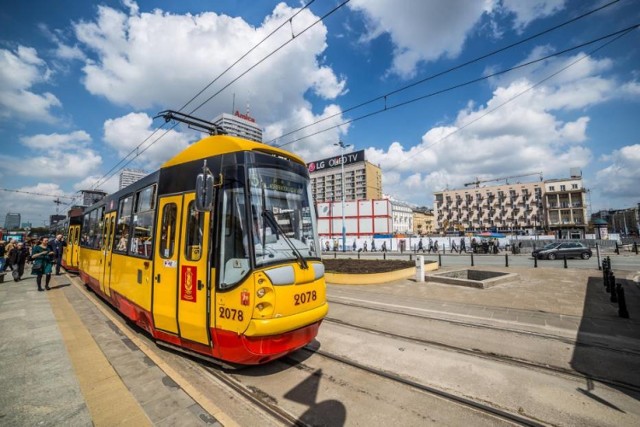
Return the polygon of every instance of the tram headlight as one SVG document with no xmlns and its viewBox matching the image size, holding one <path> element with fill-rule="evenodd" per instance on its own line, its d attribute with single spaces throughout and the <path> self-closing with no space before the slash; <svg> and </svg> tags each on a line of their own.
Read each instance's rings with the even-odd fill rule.
<svg viewBox="0 0 640 427">
<path fill-rule="evenodd" d="M 256 305 L 256 307 L 258 311 L 262 311 L 264 307 L 265 306 L 261 303 L 260 303 Z"/>
<path fill-rule="evenodd" d="M 261 288 L 257 290 L 256 294 L 258 298 L 263 298 L 266 293 L 266 288 Z"/>
</svg>

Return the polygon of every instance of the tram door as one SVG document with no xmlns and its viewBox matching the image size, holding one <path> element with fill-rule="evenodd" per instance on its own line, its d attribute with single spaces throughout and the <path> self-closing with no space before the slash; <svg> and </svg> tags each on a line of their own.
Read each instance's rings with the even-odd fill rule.
<svg viewBox="0 0 640 427">
<path fill-rule="evenodd" d="M 101 289 L 105 295 L 110 296 L 110 288 L 111 266 L 115 224 L 115 220 L 116 212 L 106 213 L 104 217 L 102 249 L 100 280 Z"/>
<path fill-rule="evenodd" d="M 153 302 L 152 307 L 154 324 L 157 329 L 163 330 L 178 335 L 177 308 L 178 281 L 179 273 L 178 265 L 182 209 L 182 203 L 183 195 L 160 198 L 158 204 L 158 216 L 155 239 L 153 292 Z"/>
<path fill-rule="evenodd" d="M 198 212 L 195 208 L 195 193 L 185 194 L 184 200 L 182 220 L 179 260 L 179 269 L 178 316 L 180 336 L 184 339 L 209 345 L 209 335 L 207 325 L 207 315 L 206 310 L 208 306 L 207 271 L 209 232 L 210 212 Z"/>
<path fill-rule="evenodd" d="M 70 225 L 67 240 L 67 245 L 64 250 L 64 258 L 65 262 L 68 267 L 74 268 L 78 267 L 78 257 L 79 247 L 78 243 L 80 226 L 78 225 Z"/>
</svg>

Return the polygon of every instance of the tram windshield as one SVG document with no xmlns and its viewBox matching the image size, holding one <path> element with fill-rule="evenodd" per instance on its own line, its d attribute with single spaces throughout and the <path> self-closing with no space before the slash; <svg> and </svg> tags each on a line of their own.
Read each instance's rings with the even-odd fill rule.
<svg viewBox="0 0 640 427">
<path fill-rule="evenodd" d="M 306 269 L 306 259 L 319 258 L 319 251 L 315 237 L 315 216 L 312 210 L 311 197 L 308 184 L 308 178 L 287 170 L 264 167 L 255 167 L 248 170 L 250 194 L 250 209 L 251 233 L 255 257 L 255 265 L 259 267 L 263 265 L 286 260 L 298 261 L 302 267 Z"/>
</svg>

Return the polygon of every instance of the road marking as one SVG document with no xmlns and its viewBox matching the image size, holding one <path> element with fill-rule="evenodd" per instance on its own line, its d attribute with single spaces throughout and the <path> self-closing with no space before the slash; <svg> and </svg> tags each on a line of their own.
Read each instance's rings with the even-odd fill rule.
<svg viewBox="0 0 640 427">
<path fill-rule="evenodd" d="M 115 371 L 97 344 L 80 319 L 65 295 L 60 291 L 47 292 L 56 321 L 64 342 L 79 385 L 95 426 L 131 425 L 144 426 L 152 426 L 151 422 L 142 408 Z"/>
<path fill-rule="evenodd" d="M 129 339 L 148 357 L 170 378 L 178 384 L 182 389 L 188 395 L 219 422 L 225 426 L 232 427 L 239 427 L 239 425 L 210 399 L 190 384 L 188 380 L 172 368 L 161 358 L 154 352 L 139 338 L 127 327 L 123 325 L 121 319 L 117 317 L 114 313 L 98 304 L 87 292 L 79 282 L 79 278 L 70 278 L 71 283 L 106 317 Z"/>
</svg>

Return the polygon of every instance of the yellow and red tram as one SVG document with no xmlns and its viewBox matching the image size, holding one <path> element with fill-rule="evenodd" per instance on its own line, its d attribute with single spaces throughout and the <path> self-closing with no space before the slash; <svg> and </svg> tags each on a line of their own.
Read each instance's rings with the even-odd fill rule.
<svg viewBox="0 0 640 427">
<path fill-rule="evenodd" d="M 79 269 L 80 239 L 80 229 L 82 221 L 82 213 L 83 211 L 81 207 L 74 206 L 70 209 L 64 222 L 64 229 L 53 233 L 55 235 L 62 233 L 65 238 L 66 245 L 63 250 L 62 262 L 61 263 L 64 269 L 69 272 L 78 273 Z"/>
<path fill-rule="evenodd" d="M 260 364 L 277 358 L 312 342 L 328 310 L 324 273 L 306 164 L 298 157 L 280 149 L 230 136 L 220 135 L 205 138 L 189 147 L 164 164 L 158 171 L 84 210 L 80 234 L 79 273 L 84 282 L 135 323 L 149 332 L 157 341 L 181 350 L 211 357 L 235 364 Z"/>
</svg>

